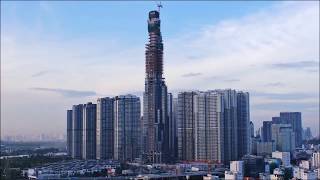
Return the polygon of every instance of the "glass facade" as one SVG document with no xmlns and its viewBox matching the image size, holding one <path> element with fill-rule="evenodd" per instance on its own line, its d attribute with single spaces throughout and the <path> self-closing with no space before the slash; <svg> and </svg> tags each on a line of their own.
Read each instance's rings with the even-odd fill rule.
<svg viewBox="0 0 320 180">
<path fill-rule="evenodd" d="M 81 104 L 77 105 L 74 105 L 72 111 L 72 151 L 72 158 L 79 159 L 83 158 L 82 157 L 82 153 L 83 135 L 83 105 Z"/>
<path fill-rule="evenodd" d="M 178 136 L 178 156 L 180 160 L 208 160 L 217 163 L 229 163 L 229 161 L 241 159 L 242 156 L 250 153 L 250 128 L 249 93 L 227 89 L 228 90 L 215 90 L 203 92 L 182 92 L 178 94 L 177 116 Z"/>
<path fill-rule="evenodd" d="M 97 101 L 97 123 L 96 132 L 97 136 L 96 137 L 97 147 L 96 151 L 97 159 L 112 159 L 113 157 L 114 143 L 114 112 L 114 98 L 104 97 L 106 98 L 99 98 Z"/>
<path fill-rule="evenodd" d="M 88 103 L 83 105 L 83 153 L 82 158 L 85 159 L 96 159 L 96 104 Z"/>
<path fill-rule="evenodd" d="M 136 158 L 140 157 L 140 138 L 141 134 L 140 121 L 140 100 L 138 97 L 131 95 L 127 95 L 125 96 L 119 96 L 115 97 L 114 108 L 114 159 L 122 161 L 127 161 L 127 160 L 131 161 Z"/>
<path fill-rule="evenodd" d="M 72 149 L 73 141 L 72 143 L 73 139 L 72 124 L 72 110 L 67 110 L 67 152 L 69 156 L 72 156 Z"/>
</svg>

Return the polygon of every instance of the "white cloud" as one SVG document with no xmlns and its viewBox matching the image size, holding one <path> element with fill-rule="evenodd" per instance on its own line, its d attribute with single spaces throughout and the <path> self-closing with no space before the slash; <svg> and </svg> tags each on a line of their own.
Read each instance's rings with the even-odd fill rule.
<svg viewBox="0 0 320 180">
<path fill-rule="evenodd" d="M 297 97 L 295 101 L 296 105 L 301 103 L 301 110 L 306 120 L 304 125 L 308 126 L 319 127 L 313 125 L 319 123 L 319 107 L 316 107 L 311 111 L 304 111 L 303 101 L 314 102 L 314 107 L 319 103 L 319 6 L 318 2 L 298 2 L 296 3 L 280 3 L 274 7 L 257 13 L 235 19 L 231 19 L 223 20 L 217 24 L 205 26 L 202 30 L 185 35 L 169 41 L 166 61 L 169 62 L 175 61 L 172 66 L 168 64 L 166 71 L 169 87 L 175 88 L 186 87 L 192 88 L 196 87 L 205 89 L 220 88 L 224 88 L 228 87 L 253 91 L 275 93 L 310 93 L 315 95 L 308 99 L 302 99 Z M 253 107 L 251 113 L 252 119 L 259 128 L 262 120 L 267 120 L 276 115 L 283 110 L 290 110 L 290 107 L 284 109 L 287 100 L 280 100 L 279 109 L 277 110 L 268 111 L 267 105 L 264 112 Z M 196 78 L 192 81 L 183 81 L 176 75 L 195 71 L 202 73 L 202 77 Z M 218 82 L 206 77 L 214 77 L 216 76 L 225 76 L 234 79 L 241 79 L 241 82 Z M 263 104 L 270 101 L 267 97 L 263 98 L 255 97 L 251 97 L 251 104 Z M 291 66 L 295 65 L 299 65 L 304 69 L 281 67 L 272 67 L 272 64 L 279 64 Z M 265 87 L 265 84 L 271 84 L 276 82 L 286 85 L 280 86 Z M 309 70 L 302 66 L 307 64 L 304 62 L 312 62 L 312 67 L 308 66 Z M 202 54 L 197 58 L 189 59 L 188 57 L 194 54 Z M 313 128 L 314 133 L 319 130 Z"/>
<path fill-rule="evenodd" d="M 286 93 L 304 93 L 319 94 L 319 67 L 312 68 L 314 72 L 300 71 L 290 68 L 272 68 L 271 64 L 280 64 L 319 61 L 319 2 L 295 2 L 293 3 L 279 3 L 274 7 L 242 17 L 231 19 L 225 19 L 216 24 L 208 24 L 199 29 L 193 29 L 188 33 L 169 39 L 164 38 L 165 45 L 164 60 L 164 72 L 169 89 L 200 89 L 233 88 L 247 90 L 251 92 Z M 1 94 L 5 97 L 6 101 L 1 101 L 1 106 L 16 102 L 20 93 L 28 93 L 32 94 L 30 88 L 35 87 L 54 89 L 62 89 L 91 90 L 101 94 L 117 94 L 123 92 L 143 91 L 144 83 L 144 44 L 134 45 L 129 45 L 114 37 L 95 39 L 96 38 L 70 39 L 66 40 L 54 34 L 43 34 L 41 23 L 31 31 L 25 27 L 15 27 L 15 30 L 5 29 L 1 42 L 2 54 L 1 78 L 3 85 Z M 7 110 L 16 106 L 10 105 L 2 114 L 3 123 L 18 122 L 19 117 L 24 116 L 26 120 L 32 122 L 35 118 L 27 111 L 22 115 L 12 114 L 14 110 Z M 282 111 L 253 109 L 251 110 L 252 120 L 260 127 L 260 120 L 267 120 Z M 309 108 L 301 111 L 306 119 L 306 125 L 311 126 L 319 121 L 319 109 Z M 64 106 L 59 107 L 59 102 L 55 104 L 60 111 L 58 116 L 52 116 L 62 125 L 64 121 L 66 103 L 71 101 L 61 97 L 56 97 L 55 101 L 61 102 Z M 251 97 L 251 104 L 275 103 L 266 97 Z M 55 22 L 55 28 L 60 28 L 58 19 L 54 18 L 54 10 L 44 4 L 44 11 L 47 11 Z M 34 74 L 48 70 L 54 71 L 43 76 L 32 78 Z M 200 74 L 186 80 L 182 75 L 193 73 Z M 282 84 L 282 86 L 265 86 L 273 83 Z M 297 102 L 306 103 L 310 100 L 298 99 Z M 286 100 L 280 100 L 276 103 L 291 103 Z M 218 80 L 211 77 L 220 77 L 225 80 Z M 28 31 L 28 36 L 24 36 L 24 31 Z M 164 18 L 161 23 L 167 23 Z M 49 94 L 47 94 L 48 99 L 52 99 Z M 86 103 L 80 101 L 71 103 Z M 30 101 L 26 97 L 23 101 Z"/>
</svg>

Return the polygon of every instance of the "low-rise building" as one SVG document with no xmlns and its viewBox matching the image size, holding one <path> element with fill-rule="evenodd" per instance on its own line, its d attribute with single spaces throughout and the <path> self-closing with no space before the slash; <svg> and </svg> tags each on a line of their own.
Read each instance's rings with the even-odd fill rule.
<svg viewBox="0 0 320 180">
<path fill-rule="evenodd" d="M 308 170 L 310 169 L 310 165 L 309 161 L 305 160 L 302 160 L 301 162 L 300 160 L 299 167 L 303 169 Z"/>
<path fill-rule="evenodd" d="M 244 175 L 245 177 L 249 177 L 258 178 L 259 174 L 260 173 L 264 173 L 265 171 L 265 165 L 264 158 L 260 156 L 248 155 L 247 155 L 242 158 L 242 159 L 244 163 Z"/>
<path fill-rule="evenodd" d="M 275 151 L 277 152 L 272 152 L 272 156 L 273 158 L 277 158 L 281 159 L 282 163 L 282 165 L 286 167 L 291 166 L 290 161 L 290 152 L 283 152 Z"/>
<path fill-rule="evenodd" d="M 268 173 L 259 173 L 259 180 L 270 180 L 270 174 Z"/>
<path fill-rule="evenodd" d="M 244 162 L 242 161 L 231 161 L 230 164 L 230 171 L 240 173 L 243 175 L 244 173 Z"/>
<path fill-rule="evenodd" d="M 284 171 L 282 169 L 278 168 L 276 168 L 275 170 L 274 168 L 273 174 L 270 175 L 270 180 L 283 180 L 284 178 Z"/>
<path fill-rule="evenodd" d="M 316 172 L 312 171 L 301 170 L 300 175 L 302 176 L 300 176 L 302 180 L 316 180 L 317 179 L 317 175 Z"/>
<path fill-rule="evenodd" d="M 225 171 L 225 179 L 230 180 L 234 180 L 243 179 L 243 175 L 240 173 L 229 171 Z"/>
<path fill-rule="evenodd" d="M 312 158 L 311 160 L 312 164 L 311 162 L 313 168 L 320 168 L 320 152 L 316 152 L 312 154 Z"/>
<path fill-rule="evenodd" d="M 293 177 L 297 179 L 306 180 L 314 180 L 319 179 L 319 174 L 316 173 L 319 173 L 315 170 L 307 170 L 303 168 L 299 167 L 294 167 L 293 170 Z"/>
</svg>

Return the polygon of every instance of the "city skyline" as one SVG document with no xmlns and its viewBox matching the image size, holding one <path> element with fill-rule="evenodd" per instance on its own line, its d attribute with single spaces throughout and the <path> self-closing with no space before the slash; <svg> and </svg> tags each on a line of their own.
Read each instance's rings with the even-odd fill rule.
<svg viewBox="0 0 320 180">
<path fill-rule="evenodd" d="M 182 90 L 230 88 L 245 90 L 251 93 L 251 118 L 256 128 L 261 126 L 263 121 L 269 121 L 281 111 L 302 111 L 303 128 L 310 126 L 314 136 L 319 132 L 319 78 L 319 33 L 319 13 L 314 2 L 298 3 L 252 3 L 251 9 L 247 7 L 246 12 L 237 12 L 225 17 L 222 12 L 218 12 L 219 17 L 210 22 L 190 21 L 183 19 L 187 10 L 191 11 L 192 2 L 186 4 L 180 18 L 170 21 L 173 15 L 180 17 L 180 13 L 172 13 L 170 8 L 178 8 L 178 3 L 165 2 L 160 18 L 168 25 L 161 26 L 165 34 L 163 38 L 166 43 L 164 50 L 165 64 L 164 72 L 169 92 L 176 94 Z M 119 12 L 114 15 L 127 11 L 143 13 L 143 18 L 127 12 L 117 21 L 107 25 L 99 24 L 107 21 L 94 19 L 98 22 L 91 22 L 91 28 L 82 30 L 90 34 L 90 29 L 100 27 L 105 30 L 116 27 L 131 30 L 138 37 L 131 38 L 124 33 L 114 31 L 98 32 L 96 36 L 86 36 L 77 31 L 69 38 L 70 42 L 61 39 L 82 23 L 72 23 L 66 28 L 57 24 L 64 21 L 56 13 L 67 9 L 60 9 L 64 3 L 30 3 L 43 16 L 36 20 L 32 17 L 22 17 L 23 14 L 17 12 L 21 7 L 15 3 L 1 2 L 1 9 L 5 11 L 1 17 L 4 23 L 2 28 L 1 51 L 2 64 L 1 113 L 1 135 L 20 134 L 51 132 L 54 128 L 62 133 L 66 131 L 65 110 L 73 104 L 89 102 L 96 103 L 97 97 L 112 96 L 130 93 L 142 97 L 145 58 L 143 50 L 148 31 L 139 27 L 141 22 L 145 28 L 146 19 L 145 13 L 155 8 L 155 4 L 148 2 L 130 3 L 137 8 L 130 9 L 124 4 L 117 6 Z M 98 13 L 89 12 L 88 20 L 108 14 L 98 7 Z M 216 3 L 227 9 L 237 9 L 226 3 Z M 18 24 L 25 18 L 33 19 L 30 24 Z M 137 28 L 126 24 L 127 20 L 122 19 L 129 19 L 137 24 Z M 173 30 L 172 23 L 182 20 L 177 25 L 178 30 Z M 30 32 L 31 24 L 38 25 L 33 27 L 35 32 Z M 49 24 L 42 22 L 48 18 L 52 20 Z M 192 11 L 201 17 L 198 9 Z M 81 20 L 72 15 L 71 20 Z M 66 7 L 71 7 L 73 3 L 66 3 Z M 102 4 L 109 8 L 108 2 Z M 108 39 L 115 34 L 119 36 Z M 91 3 L 95 7 L 98 3 Z M 109 6 L 116 6 L 114 2 Z M 215 3 L 208 3 L 213 7 Z M 79 11 L 80 7 L 73 7 Z M 208 16 L 202 18 L 208 20 Z"/>
</svg>

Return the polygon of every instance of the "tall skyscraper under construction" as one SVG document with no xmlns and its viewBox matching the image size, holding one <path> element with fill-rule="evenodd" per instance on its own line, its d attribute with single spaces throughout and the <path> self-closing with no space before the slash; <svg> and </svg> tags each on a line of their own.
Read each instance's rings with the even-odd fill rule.
<svg viewBox="0 0 320 180">
<path fill-rule="evenodd" d="M 163 76 L 163 47 L 162 38 L 160 30 L 160 24 L 159 11 L 149 11 L 148 25 L 149 41 L 146 45 L 146 71 L 145 84 L 143 117 L 144 123 L 144 141 L 144 156 L 146 161 L 155 163 L 160 162 L 166 162 L 168 159 L 168 154 L 169 150 L 168 146 L 169 138 L 169 134 L 168 130 L 169 128 L 167 112 L 167 88 Z"/>
</svg>

